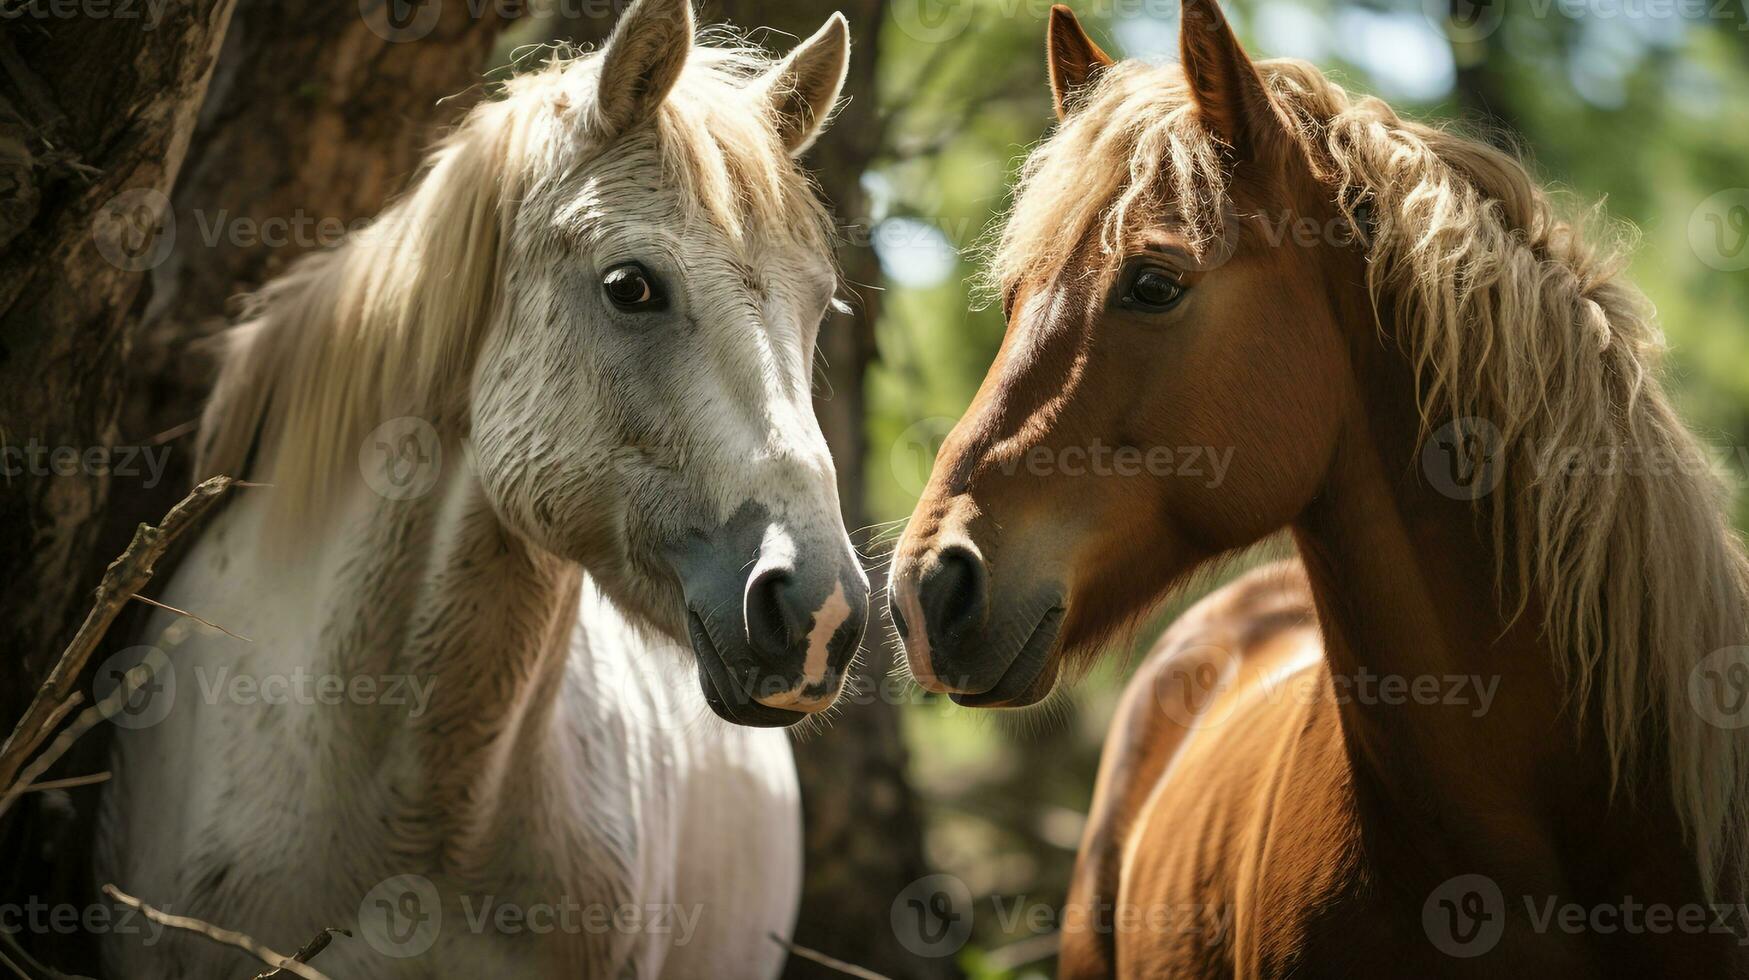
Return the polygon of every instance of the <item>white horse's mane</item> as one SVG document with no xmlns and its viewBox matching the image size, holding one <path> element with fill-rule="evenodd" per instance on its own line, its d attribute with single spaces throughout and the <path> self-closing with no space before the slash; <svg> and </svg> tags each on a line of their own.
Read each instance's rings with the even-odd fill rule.
<svg viewBox="0 0 1749 980">
<path fill-rule="evenodd" d="M 244 321 L 227 335 L 221 372 L 202 421 L 196 472 L 272 480 L 282 526 L 294 528 L 321 509 L 342 467 L 354 465 L 359 441 L 367 430 L 388 419 L 414 414 L 443 426 L 464 418 L 472 364 L 498 307 L 496 293 L 522 203 L 557 186 L 600 157 L 652 146 L 662 172 L 633 171 L 625 208 L 648 206 L 646 190 L 658 180 L 677 195 L 684 222 L 709 222 L 738 240 L 750 229 L 791 236 L 815 254 L 830 255 L 831 226 L 826 210 L 779 137 L 770 100 L 751 97 L 748 83 L 773 68 L 774 60 L 719 27 L 691 47 L 686 66 L 650 123 L 606 140 L 599 138 L 595 104 L 602 56 L 562 51 L 504 83 L 496 97 L 478 105 L 429 153 L 410 189 L 335 249 L 307 256 L 248 299 Z M 555 232 L 549 249 L 564 248 Z"/>
</svg>

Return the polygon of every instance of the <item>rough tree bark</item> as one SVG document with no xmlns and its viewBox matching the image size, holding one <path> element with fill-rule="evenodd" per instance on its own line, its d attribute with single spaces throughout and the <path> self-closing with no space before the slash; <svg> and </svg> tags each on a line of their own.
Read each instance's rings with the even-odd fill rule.
<svg viewBox="0 0 1749 980">
<path fill-rule="evenodd" d="M 81 8 L 9 5 L 0 41 L 0 471 L 0 656 L 0 723 L 7 732 L 73 633 L 97 581 L 90 559 L 113 482 L 110 474 L 130 341 L 130 311 L 145 281 L 144 270 L 164 246 L 157 227 L 183 162 L 233 8 L 233 0 L 190 0 L 155 8 Z M 0 854 L 6 854 L 0 900 L 15 906 L 54 892 L 44 871 L 52 837 L 31 816 L 50 794 L 33 794 L 28 806 L 13 807 L 0 824 Z M 41 948 L 56 937 L 20 936 Z"/>
<path fill-rule="evenodd" d="M 5 474 L 0 500 L 0 581 L 7 585 L 0 593 L 0 716 L 11 722 L 75 626 L 96 578 L 89 563 L 112 483 L 103 450 L 117 444 L 117 419 L 129 351 L 129 312 L 145 280 L 144 271 L 164 245 L 156 225 L 180 170 L 232 11 L 232 0 L 188 0 L 155 8 L 106 6 L 112 16 L 54 6 L 13 12 L 0 36 L 0 436 Z"/>
<path fill-rule="evenodd" d="M 224 325 L 228 298 L 261 284 L 302 252 L 332 243 L 340 230 L 375 213 L 412 170 L 439 123 L 458 117 L 471 101 L 502 23 L 495 5 L 439 4 L 399 8 L 399 22 L 354 0 L 289 5 L 265 0 L 177 0 L 163 5 L 164 20 L 41 20 L 9 3 L 0 56 L 0 446 L 152 447 L 168 465 L 161 471 L 117 466 L 116 472 L 20 473 L 16 452 L 7 457 L 0 527 L 17 546 L 0 550 L 0 611 L 0 718 L 9 726 L 83 613 L 88 590 L 140 521 L 157 521 L 188 487 L 192 461 L 184 422 L 197 416 L 212 370 L 200 340 Z M 92 789 L 73 796 L 74 811 L 26 811 L 0 835 L 0 853 L 19 855 L 3 883 L 5 894 L 80 896 L 79 850 Z M 38 952 L 66 969 L 90 968 L 80 943 L 38 936 Z M 102 768 L 100 738 L 80 743 L 81 770 Z"/>
</svg>

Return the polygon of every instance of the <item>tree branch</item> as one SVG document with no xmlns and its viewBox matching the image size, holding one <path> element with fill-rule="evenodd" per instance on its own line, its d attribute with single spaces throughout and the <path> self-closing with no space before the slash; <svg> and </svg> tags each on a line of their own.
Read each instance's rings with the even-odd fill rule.
<svg viewBox="0 0 1749 980">
<path fill-rule="evenodd" d="M 231 946 L 249 953 L 278 971 L 287 971 L 306 980 L 331 980 L 324 973 L 293 958 L 279 954 L 243 933 L 223 928 L 198 919 L 163 912 L 123 892 L 113 884 L 104 884 L 102 891 L 113 899 L 142 913 L 151 921 L 202 936 L 218 944 Z"/>
<path fill-rule="evenodd" d="M 76 693 L 72 690 L 90 657 L 127 601 L 151 579 L 155 564 L 177 537 L 210 509 L 234 485 L 232 478 L 219 476 L 201 483 L 170 511 L 158 526 L 139 524 L 131 543 L 107 570 L 96 591 L 95 603 L 75 636 L 39 688 L 33 700 L 0 749 L 0 787 L 11 787 L 24 762 L 46 739 L 56 721 L 69 709 L 63 705 Z"/>
</svg>

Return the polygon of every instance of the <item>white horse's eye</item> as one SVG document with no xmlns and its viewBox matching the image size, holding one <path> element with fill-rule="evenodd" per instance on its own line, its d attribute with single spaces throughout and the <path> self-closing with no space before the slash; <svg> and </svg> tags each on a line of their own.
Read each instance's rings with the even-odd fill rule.
<svg viewBox="0 0 1749 980">
<path fill-rule="evenodd" d="M 665 298 L 655 277 L 637 262 L 627 262 L 609 269 L 602 279 L 604 289 L 609 299 L 619 308 L 630 311 L 647 311 L 665 308 Z"/>
</svg>

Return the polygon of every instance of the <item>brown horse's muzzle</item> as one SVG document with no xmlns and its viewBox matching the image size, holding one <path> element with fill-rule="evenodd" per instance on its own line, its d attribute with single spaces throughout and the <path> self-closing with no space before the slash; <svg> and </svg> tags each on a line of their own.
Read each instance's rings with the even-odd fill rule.
<svg viewBox="0 0 1749 980">
<path fill-rule="evenodd" d="M 904 646 L 912 674 L 926 690 L 949 694 L 956 703 L 975 707 L 1022 706 L 1036 702 L 1050 692 L 1056 672 L 1052 657 L 1064 612 L 1062 587 L 1044 583 L 1008 590 L 970 540 L 938 545 L 926 542 L 914 549 L 902 545 L 893 567 L 889 593 L 890 612 Z"/>
</svg>

